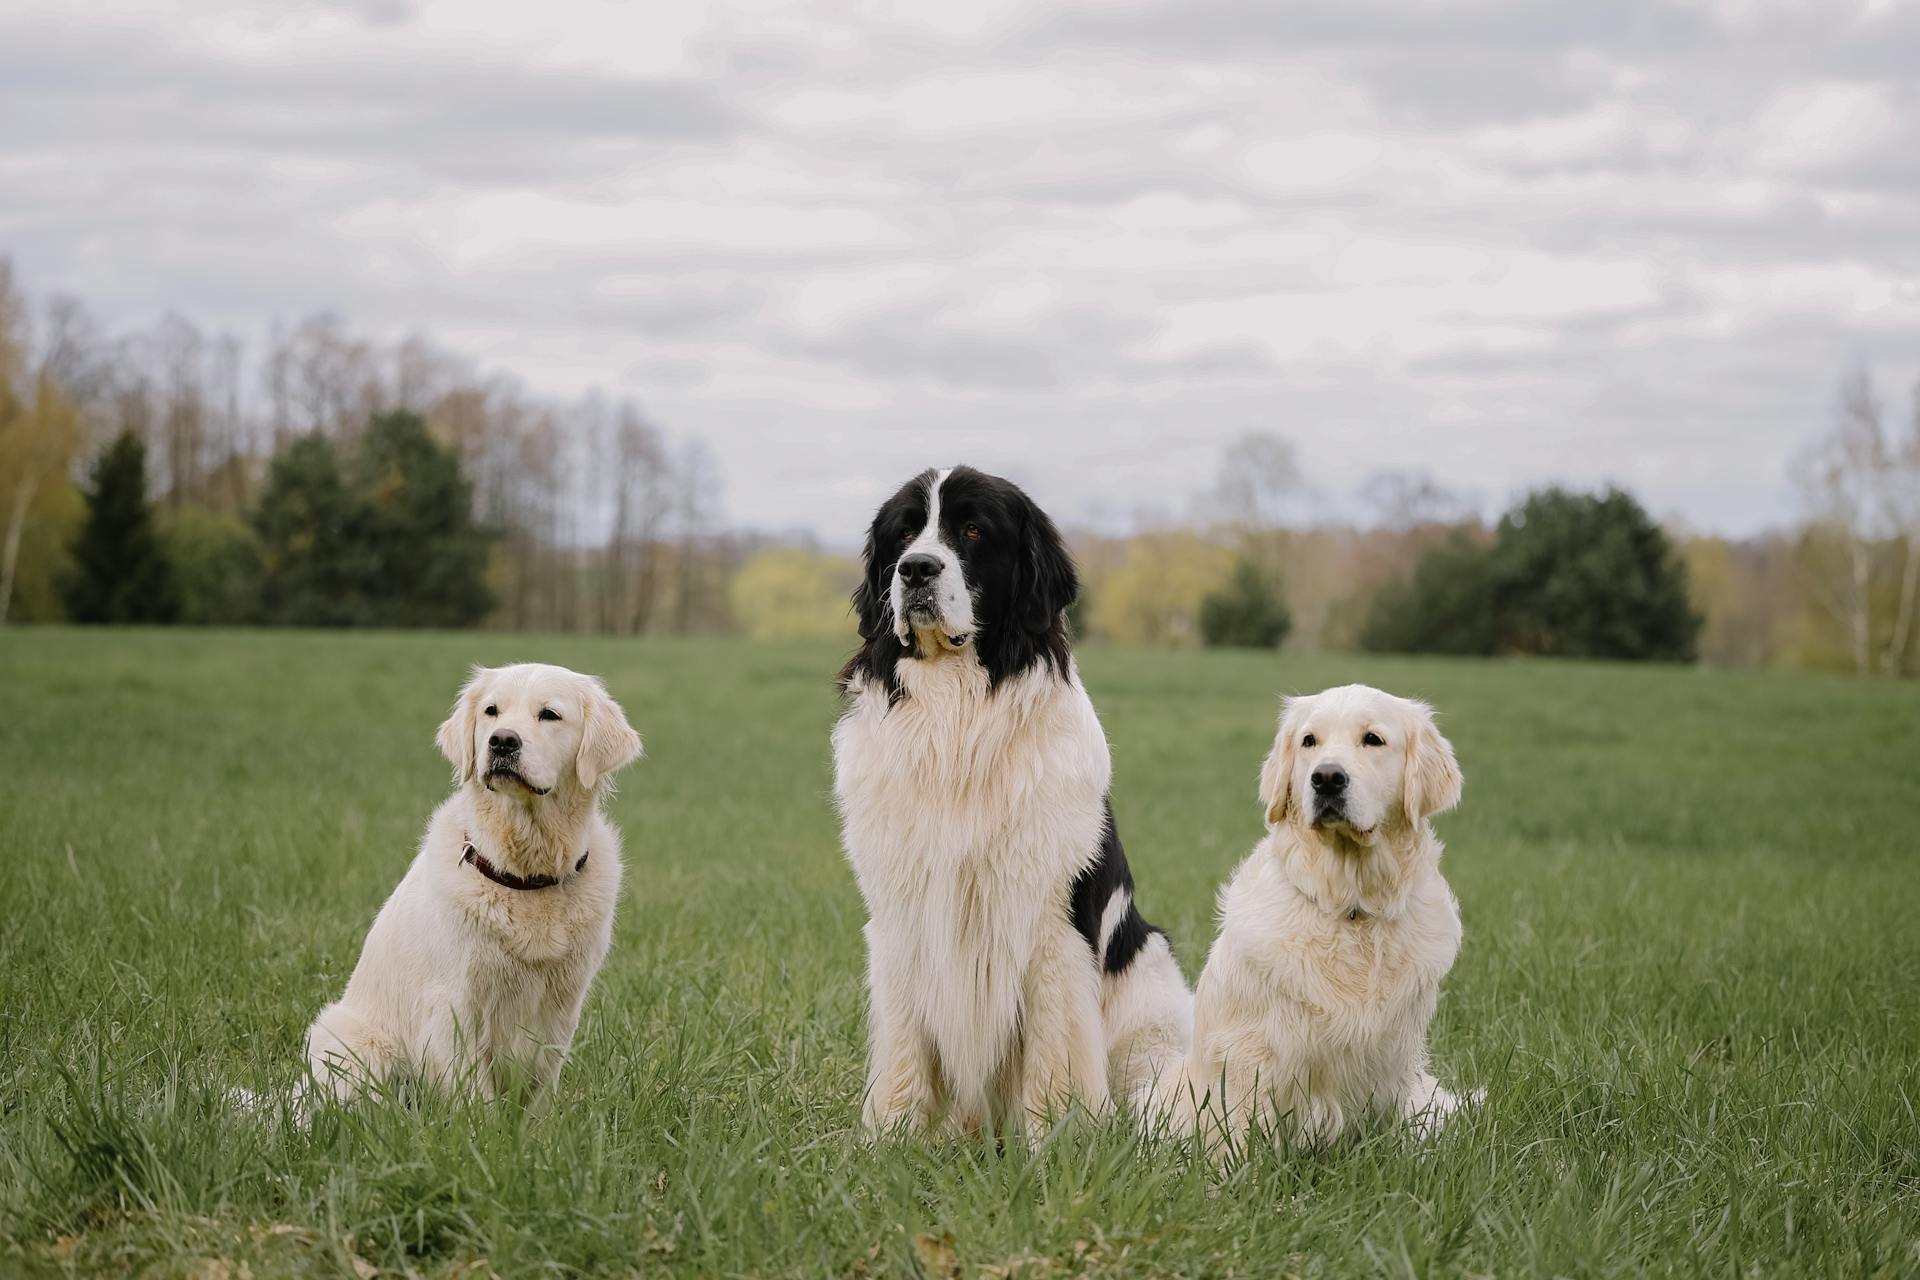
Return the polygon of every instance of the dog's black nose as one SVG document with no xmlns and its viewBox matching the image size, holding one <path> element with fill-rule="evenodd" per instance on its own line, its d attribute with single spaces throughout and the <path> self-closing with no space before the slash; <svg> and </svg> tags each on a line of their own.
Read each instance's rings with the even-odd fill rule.
<svg viewBox="0 0 1920 1280">
<path fill-rule="evenodd" d="M 1310 778 L 1312 787 L 1315 793 L 1321 795 L 1336 795 L 1344 792 L 1349 780 L 1347 772 L 1338 765 L 1322 764 L 1313 769 Z"/>
<path fill-rule="evenodd" d="M 518 733 L 511 730 L 503 729 L 494 732 L 489 739 L 490 753 L 496 756 L 504 756 L 516 753 L 521 748 L 521 739 Z"/>
<path fill-rule="evenodd" d="M 926 585 L 939 575 L 943 565 L 939 557 L 925 553 L 916 553 L 902 557 L 897 566 L 897 571 L 904 586 L 911 587 Z"/>
</svg>

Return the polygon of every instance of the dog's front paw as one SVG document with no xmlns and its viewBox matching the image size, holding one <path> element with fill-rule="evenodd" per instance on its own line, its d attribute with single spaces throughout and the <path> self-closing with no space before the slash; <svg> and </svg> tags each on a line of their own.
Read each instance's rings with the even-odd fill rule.
<svg viewBox="0 0 1920 1280">
<path fill-rule="evenodd" d="M 878 1105 L 870 1098 L 862 1113 L 862 1130 L 869 1141 L 881 1140 L 904 1128 L 911 1109 L 906 1107 Z"/>
<path fill-rule="evenodd" d="M 1462 1099 L 1430 1077 L 1425 1077 L 1410 1094 L 1405 1109 L 1406 1117 L 1420 1138 L 1425 1139 L 1438 1134 L 1452 1116 L 1464 1107 L 1483 1102 L 1487 1093 L 1484 1088 L 1475 1089 Z"/>
<path fill-rule="evenodd" d="M 1306 1099 L 1293 1113 L 1293 1139 L 1307 1148 L 1318 1150 L 1331 1146 L 1345 1131 L 1347 1124 L 1346 1110 L 1335 1100 L 1324 1096 L 1316 1095 Z"/>
<path fill-rule="evenodd" d="M 1064 1088 L 1031 1087 L 1023 1091 L 1021 1103 L 1026 1127 L 1031 1133 L 1043 1132 L 1067 1120 L 1075 1111 L 1076 1096 L 1072 1090 Z"/>
</svg>

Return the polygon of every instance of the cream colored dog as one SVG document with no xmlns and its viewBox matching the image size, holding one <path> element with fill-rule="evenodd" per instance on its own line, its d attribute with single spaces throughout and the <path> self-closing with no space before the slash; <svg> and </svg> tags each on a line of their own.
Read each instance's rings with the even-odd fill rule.
<svg viewBox="0 0 1920 1280">
<path fill-rule="evenodd" d="M 1355 684 L 1288 701 L 1260 781 L 1269 832 L 1220 894 L 1221 930 L 1197 987 L 1193 1046 L 1177 1109 L 1220 1153 L 1243 1146 L 1252 1125 L 1287 1141 L 1326 1143 L 1366 1116 L 1405 1118 L 1429 1131 L 1459 1104 L 1429 1073 L 1425 1040 L 1442 980 L 1454 961 L 1462 933 L 1457 905 L 1439 870 L 1442 847 L 1427 819 L 1459 802 L 1463 777 L 1427 706 Z"/>
<path fill-rule="evenodd" d="M 540 1095 L 554 1085 L 572 1040 L 586 995 L 608 949 L 622 871 L 619 834 L 599 809 L 611 775 L 640 755 L 641 741 L 598 680 L 560 667 L 527 664 L 475 670 L 438 734 L 438 744 L 454 766 L 458 790 L 434 812 L 411 868 L 377 916 L 342 999 L 322 1010 L 307 1035 L 308 1066 L 316 1088 L 339 1099 L 401 1071 L 438 1085 L 492 1097 L 525 1087 Z"/>
</svg>

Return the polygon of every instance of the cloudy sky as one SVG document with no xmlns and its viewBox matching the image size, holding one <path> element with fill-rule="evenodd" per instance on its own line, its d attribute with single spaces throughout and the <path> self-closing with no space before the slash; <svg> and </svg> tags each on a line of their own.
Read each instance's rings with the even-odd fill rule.
<svg viewBox="0 0 1920 1280">
<path fill-rule="evenodd" d="M 706 439 L 723 463 L 731 518 L 760 527 L 804 526 L 841 542 L 871 502 L 919 466 L 961 459 L 1017 476 L 1063 518 L 1118 527 L 1142 513 L 1179 514 L 1214 475 L 1224 442 L 1253 429 L 1287 435 L 1336 514 L 1377 468 L 1420 469 L 1491 508 L 1539 480 L 1627 483 L 1659 513 L 1745 533 L 1790 514 L 1789 459 L 1826 416 L 1841 372 L 1867 362 L 1900 394 L 1920 370 L 1920 8 L 1918 0 L 949 0 L 928 4 L 353 0 L 272 3 L 0 0 L 0 242 L 33 290 L 76 292 L 118 325 L 146 324 L 168 309 L 246 334 L 323 307 L 378 335 L 418 330 L 556 396 L 594 387 L 639 398 L 668 429 Z"/>
</svg>

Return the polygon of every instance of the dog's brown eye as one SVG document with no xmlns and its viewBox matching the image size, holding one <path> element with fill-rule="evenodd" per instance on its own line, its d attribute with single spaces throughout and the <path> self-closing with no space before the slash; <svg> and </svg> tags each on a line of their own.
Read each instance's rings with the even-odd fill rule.
<svg viewBox="0 0 1920 1280">
<path fill-rule="evenodd" d="M 559 714 L 550 708 L 543 708 L 540 712 L 538 718 L 544 721 L 559 721 L 561 718 Z"/>
<path fill-rule="evenodd" d="M 1363 737 L 1362 742 L 1363 746 L 1372 747 L 1379 747 L 1385 745 L 1384 740 L 1376 733 L 1369 731 Z"/>
<path fill-rule="evenodd" d="M 964 536 L 970 541 L 978 541 L 982 538 L 982 533 L 979 527 L 975 524 L 969 523 L 964 530 Z"/>
<path fill-rule="evenodd" d="M 484 714 L 490 717 L 494 717 L 498 715 L 498 710 L 496 705 L 490 704 L 484 710 Z"/>
<path fill-rule="evenodd" d="M 919 530 L 915 528 L 909 528 L 904 530 L 901 536 L 901 543 L 905 545 L 910 543 L 918 536 Z"/>
<path fill-rule="evenodd" d="M 1317 746 L 1317 737 L 1309 732 L 1302 740 L 1301 745 L 1306 748 L 1311 748 Z"/>
</svg>

